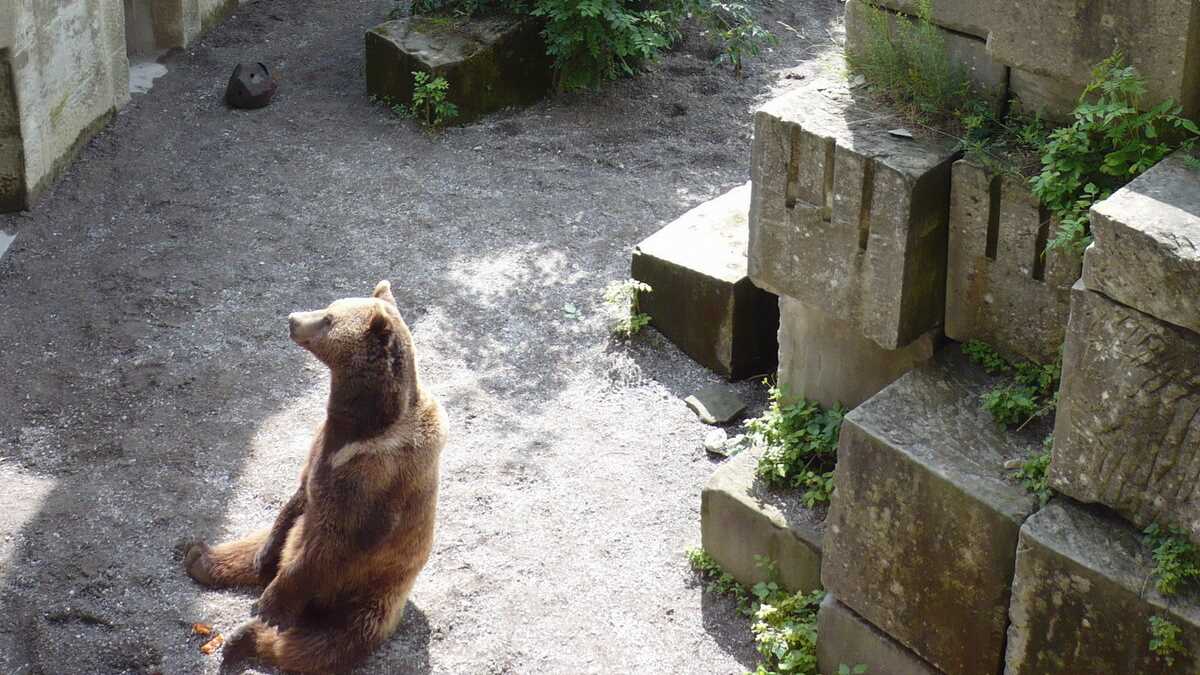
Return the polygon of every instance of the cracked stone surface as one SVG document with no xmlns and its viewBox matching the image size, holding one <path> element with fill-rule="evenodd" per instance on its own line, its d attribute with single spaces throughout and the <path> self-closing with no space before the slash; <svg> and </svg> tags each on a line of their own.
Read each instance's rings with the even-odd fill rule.
<svg viewBox="0 0 1200 675">
<path fill-rule="evenodd" d="M 324 370 L 287 339 L 286 313 L 369 292 L 376 280 L 389 277 L 415 335 L 425 379 L 449 411 L 452 435 L 444 456 L 437 541 L 401 628 L 360 673 L 741 673 L 754 668 L 748 625 L 731 604 L 706 594 L 687 568 L 684 551 L 700 541 L 699 492 L 715 468 L 700 445 L 706 429 L 682 401 L 687 394 L 718 380 L 651 330 L 628 344 L 610 341 L 601 293 L 608 280 L 627 277 L 631 247 L 687 210 L 747 180 L 752 111 L 772 92 L 818 70 L 842 5 L 834 0 L 805 0 L 766 18 L 795 27 L 765 62 L 749 62 L 744 80 L 712 64 L 713 54 L 695 34 L 643 77 L 549 100 L 434 136 L 368 102 L 362 75 L 362 35 L 394 6 L 387 0 L 251 1 L 192 48 L 166 57 L 169 73 L 119 115 L 29 214 L 0 217 L 0 231 L 18 234 L 0 263 L 0 654 L 1 673 L 217 673 L 218 659 L 199 654 L 193 621 L 228 631 L 248 616 L 253 594 L 203 590 L 182 574 L 178 545 L 196 535 L 215 541 L 265 527 L 291 492 L 327 391 Z M 271 107 L 247 112 L 227 110 L 220 99 L 233 63 L 266 61 L 282 83 Z M 760 383 L 734 385 L 756 413 L 766 402 Z M 578 306 L 582 319 L 564 314 L 565 303 Z"/>
</svg>

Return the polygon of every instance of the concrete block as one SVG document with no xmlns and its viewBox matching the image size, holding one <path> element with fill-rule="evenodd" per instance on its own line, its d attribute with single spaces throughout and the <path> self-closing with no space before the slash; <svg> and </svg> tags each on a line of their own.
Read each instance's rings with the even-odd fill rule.
<svg viewBox="0 0 1200 675">
<path fill-rule="evenodd" d="M 1200 112 L 1200 4 L 1192 0 L 1146 0 L 1139 2 L 1124 0 L 1046 0 L 1031 3 L 1006 0 L 994 6 L 987 12 L 988 48 L 994 58 L 1012 67 L 1059 82 L 1065 95 L 1077 96 L 1091 79 L 1092 68 L 1119 48 L 1147 80 L 1147 106 L 1171 98 L 1181 104 L 1191 116 Z"/>
<path fill-rule="evenodd" d="M 757 285 L 839 318 L 887 350 L 900 348 L 941 325 L 944 309 L 945 272 L 950 166 L 956 155 L 955 141 L 939 136 L 898 137 L 887 132 L 903 123 L 877 107 L 858 102 L 844 79 L 821 80 L 772 100 L 756 112 L 752 160 L 749 265 L 750 276 Z"/>
<path fill-rule="evenodd" d="M 1022 180 L 992 174 L 971 160 L 959 160 L 953 167 L 947 285 L 945 335 L 958 341 L 983 340 L 1008 355 L 1047 364 L 1057 360 L 1065 334 L 1070 305 L 1070 288 L 1081 274 L 1081 256 L 1057 249 L 1045 254 L 1046 240 L 1057 227 Z"/>
<path fill-rule="evenodd" d="M 805 508 L 798 490 L 770 490 L 754 474 L 762 450 L 752 449 L 741 453 L 721 465 L 703 489 L 701 499 L 702 547 L 728 572 L 741 583 L 749 586 L 768 579 L 763 570 L 756 565 L 755 556 L 766 556 L 777 564 L 780 583 L 789 590 L 808 592 L 820 588 L 821 548 L 823 511 Z"/>
<path fill-rule="evenodd" d="M 980 397 L 995 381 L 967 360 L 956 346 L 940 350 L 933 363 L 909 373 L 847 415 L 841 431 L 834 494 L 826 527 L 822 580 L 827 590 L 866 620 L 945 673 L 996 673 L 1001 669 L 1015 549 L 1020 525 L 1036 508 L 1036 499 L 1009 478 L 1005 463 L 1031 454 L 1041 442 L 1034 434 L 1016 434 L 999 429 L 980 406 Z"/>
<path fill-rule="evenodd" d="M 779 358 L 778 383 L 788 396 L 813 400 L 828 408 L 840 404 L 850 408 L 857 406 L 912 369 L 930 361 L 941 342 L 941 331 L 937 329 L 896 350 L 887 350 L 861 335 L 855 327 L 836 319 L 819 309 L 813 309 L 786 296 L 779 296 Z"/>
<path fill-rule="evenodd" d="M 1007 102 L 1008 90 L 1008 67 L 994 60 L 988 52 L 985 39 L 949 30 L 939 30 L 949 61 L 962 68 L 978 95 L 990 101 L 992 109 L 999 115 Z M 869 19 L 871 11 L 882 11 L 888 21 L 894 36 L 896 22 L 903 19 L 900 15 L 886 9 L 873 9 L 870 0 L 847 0 L 846 5 L 845 23 L 846 35 L 845 49 L 848 56 L 861 53 L 871 36 Z M 893 1 L 893 5 L 907 4 Z"/>
<path fill-rule="evenodd" d="M 1158 675 L 1195 673 L 1200 666 L 1200 593 L 1190 591 L 1168 600 L 1160 595 L 1148 581 L 1153 566 L 1146 549 L 1140 544 L 1138 532 L 1122 520 L 1098 509 L 1084 507 L 1058 498 L 1027 520 L 1021 530 L 1012 595 L 1005 675 L 1058 675 L 1101 674 Z M 1173 666 L 1150 650 L 1149 619 L 1154 616 L 1164 617 L 1181 629 L 1180 640 L 1188 653 L 1175 655 Z"/>
<path fill-rule="evenodd" d="M 506 107 L 531 104 L 547 94 L 552 86 L 552 66 L 539 33 L 543 24 L 531 18 L 479 17 L 452 24 L 419 16 L 386 22 L 368 31 L 365 38 L 365 64 L 367 89 L 370 94 L 407 104 L 412 98 L 414 71 L 422 71 L 446 78 L 451 85 L 446 99 L 458 106 L 459 114 L 453 123 L 465 123 Z"/>
<path fill-rule="evenodd" d="M 1088 250 L 1085 259 L 1085 286 L 1116 301 L 1159 319 L 1200 333 L 1200 170 L 1187 166 L 1185 153 L 1178 152 L 1092 208 L 1090 220 L 1095 242 Z"/>
<path fill-rule="evenodd" d="M 993 0 L 984 4 L 976 0 L 933 0 L 932 4 L 933 14 L 932 21 L 938 25 L 960 33 L 964 33 L 982 39 L 987 39 L 991 14 L 1008 3 L 1001 0 Z M 875 0 L 877 4 L 890 10 L 916 16 L 918 9 L 917 0 Z"/>
<path fill-rule="evenodd" d="M 841 603 L 831 594 L 827 594 L 819 607 L 817 654 L 818 669 L 820 673 L 836 674 L 841 665 L 855 666 L 864 665 L 868 674 L 878 673 L 889 675 L 942 675 L 939 671 L 899 644 Z"/>
<path fill-rule="evenodd" d="M 1053 126 L 1065 125 L 1071 121 L 1073 112 L 1082 91 L 1082 86 L 1066 83 L 1060 80 L 1031 72 L 1020 68 L 1011 67 L 1009 83 L 1010 96 L 1020 100 L 1023 111 L 1030 113 L 1039 113 Z"/>
<path fill-rule="evenodd" d="M 653 326 L 695 360 L 732 380 L 769 373 L 776 367 L 778 347 L 776 336 L 779 324 L 777 297 L 758 288 L 750 281 L 747 268 L 748 218 L 751 189 L 748 183 L 691 210 L 639 244 L 632 253 L 631 276 L 650 285 L 654 292 L 639 297 L 640 309 L 651 316 Z"/>
<path fill-rule="evenodd" d="M 1155 522 L 1185 527 L 1200 544 L 1200 390 L 1200 334 L 1166 323 L 1089 290 L 1080 282 L 1073 288 L 1072 308 L 1064 353 L 1063 376 L 1055 428 L 1055 439 L 1049 476 L 1052 488 L 1080 501 L 1108 505 L 1141 528 Z"/>
</svg>

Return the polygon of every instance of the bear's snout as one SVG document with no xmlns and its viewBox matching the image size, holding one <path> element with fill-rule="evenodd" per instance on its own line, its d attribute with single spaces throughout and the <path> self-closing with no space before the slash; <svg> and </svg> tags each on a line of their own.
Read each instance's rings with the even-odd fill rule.
<svg viewBox="0 0 1200 675">
<path fill-rule="evenodd" d="M 302 344 L 314 338 L 328 323 L 324 312 L 320 311 L 312 312 L 293 312 L 288 317 L 290 337 L 295 341 Z"/>
</svg>

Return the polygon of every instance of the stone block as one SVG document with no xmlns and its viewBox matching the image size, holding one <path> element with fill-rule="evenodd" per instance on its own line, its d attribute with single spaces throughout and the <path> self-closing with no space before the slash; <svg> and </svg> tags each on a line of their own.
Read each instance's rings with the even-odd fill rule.
<svg viewBox="0 0 1200 675">
<path fill-rule="evenodd" d="M 1063 377 L 1055 427 L 1055 438 L 1049 476 L 1052 488 L 1080 501 L 1110 506 L 1141 528 L 1155 522 L 1185 527 L 1200 544 L 1200 390 L 1200 334 L 1166 323 L 1089 290 L 1080 282 L 1073 288 L 1071 315 L 1064 352 Z"/>
<path fill-rule="evenodd" d="M 945 270 L 951 163 L 956 157 L 956 142 L 941 136 L 900 137 L 887 132 L 904 123 L 863 98 L 863 90 L 851 90 L 843 78 L 817 81 L 772 100 L 756 112 L 752 160 L 749 265 L 750 276 L 757 285 L 839 318 L 887 350 L 902 347 L 942 324 L 945 292 Z"/>
<path fill-rule="evenodd" d="M 826 526 L 822 580 L 827 590 L 866 620 L 945 673 L 997 673 L 1002 665 L 1009 594 L 1019 527 L 1036 507 L 1036 500 L 1009 478 L 1005 463 L 1028 456 L 1041 443 L 1034 433 L 1017 434 L 1000 429 L 980 407 L 980 395 L 994 384 L 994 379 L 968 361 L 957 346 L 941 350 L 931 365 L 914 370 L 847 415 L 841 431 L 833 500 Z"/>
<path fill-rule="evenodd" d="M 751 189 L 748 183 L 696 207 L 640 243 L 633 251 L 630 276 L 651 285 L 653 292 L 639 296 L 640 309 L 652 317 L 652 325 L 696 361 L 732 380 L 770 373 L 777 363 L 778 304 L 775 296 L 754 286 L 747 272 L 748 216 Z"/>
<path fill-rule="evenodd" d="M 977 94 L 990 102 L 993 110 L 999 115 L 1007 101 L 1008 85 L 1008 67 L 993 59 L 987 51 L 986 40 L 954 31 L 939 29 L 949 60 L 962 69 L 971 82 Z M 895 35 L 895 23 L 903 17 L 885 9 L 873 9 L 869 0 L 847 0 L 846 5 L 845 23 L 846 35 L 846 52 L 849 57 L 861 53 L 871 36 L 870 23 L 870 11 L 881 11 Z"/>
<path fill-rule="evenodd" d="M 1011 603 L 1005 675 L 1057 675 L 1100 674 L 1158 675 L 1194 673 L 1200 668 L 1200 593 L 1190 591 L 1166 600 L 1147 582 L 1153 566 L 1147 551 L 1139 542 L 1139 533 L 1122 520 L 1100 509 L 1083 507 L 1058 498 L 1027 520 L 1021 530 Z M 1187 653 L 1174 655 L 1173 666 L 1149 649 L 1149 619 L 1155 615 L 1166 619 L 1181 629 L 1179 638 Z"/>
<path fill-rule="evenodd" d="M 905 675 L 942 675 L 939 671 L 877 629 L 840 602 L 831 594 L 826 594 L 819 608 L 818 621 L 817 663 L 819 673 L 836 674 L 841 665 L 855 666 L 864 665 L 868 674 Z"/>
<path fill-rule="evenodd" d="M 996 4 L 987 12 L 988 48 L 994 58 L 1013 67 L 1058 82 L 1064 94 L 1075 98 L 1090 80 L 1093 67 L 1119 48 L 1147 81 L 1146 105 L 1152 105 L 1170 98 L 1181 104 L 1191 116 L 1200 112 L 1200 4 L 1192 0 L 1146 0 L 1139 2 L 1124 0 L 1047 0 L 1032 2 L 1005 1 Z"/>
<path fill-rule="evenodd" d="M 1039 112 L 1051 127 L 1065 125 L 1071 121 L 1073 111 L 1077 104 L 1082 88 L 1053 78 L 1033 73 L 1019 68 L 1011 67 L 1009 84 L 1010 96 L 1019 99 L 1023 111 L 1030 113 Z"/>
<path fill-rule="evenodd" d="M 1187 154 L 1178 152 L 1092 208 L 1090 220 L 1095 241 L 1085 256 L 1085 286 L 1116 301 L 1162 320 L 1200 333 L 1200 171 L 1186 165 Z"/>
<path fill-rule="evenodd" d="M 1045 253 L 1048 236 L 1058 227 L 1020 179 L 992 174 L 971 160 L 959 160 L 953 167 L 947 282 L 946 335 L 961 342 L 979 338 L 1007 354 L 1042 363 L 1056 362 L 1063 342 L 1070 306 L 1070 288 L 1080 276 L 1082 256 L 1058 249 Z"/>
<path fill-rule="evenodd" d="M 932 5 L 933 12 L 932 21 L 938 25 L 960 33 L 964 33 L 982 39 L 987 39 L 989 22 L 992 13 L 996 8 L 1008 3 L 998 0 L 992 0 L 984 4 L 976 0 L 933 0 Z M 918 10 L 918 0 L 874 0 L 879 6 L 915 17 Z"/>
<path fill-rule="evenodd" d="M 365 65 L 367 89 L 370 94 L 408 104 L 413 96 L 413 71 L 422 71 L 445 78 L 451 84 L 446 99 L 458 106 L 459 114 L 453 123 L 465 123 L 506 107 L 530 104 L 545 96 L 552 87 L 552 67 L 540 34 L 543 25 L 535 19 L 514 17 L 479 17 L 461 21 L 419 16 L 386 22 L 368 31 L 365 38 Z"/>
<path fill-rule="evenodd" d="M 749 586 L 767 579 L 767 575 L 756 565 L 755 556 L 765 556 L 776 563 L 781 584 L 790 590 L 808 592 L 820 588 L 821 546 L 823 511 L 805 508 L 798 490 L 771 490 L 754 474 L 762 450 L 751 449 L 737 455 L 720 466 L 703 489 L 701 499 L 702 547 L 729 573 L 741 583 Z"/>
<path fill-rule="evenodd" d="M 779 296 L 779 358 L 778 383 L 788 396 L 816 401 L 828 408 L 840 404 L 849 408 L 857 406 L 912 369 L 930 361 L 941 342 L 941 331 L 937 329 L 896 350 L 887 350 L 863 336 L 852 326 L 836 319 L 821 310 L 810 308 L 786 296 Z"/>
</svg>

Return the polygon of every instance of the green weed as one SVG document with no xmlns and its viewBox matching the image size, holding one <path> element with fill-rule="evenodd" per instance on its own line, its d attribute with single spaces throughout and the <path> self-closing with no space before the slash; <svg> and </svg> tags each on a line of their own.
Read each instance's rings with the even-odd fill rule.
<svg viewBox="0 0 1200 675">
<path fill-rule="evenodd" d="M 757 467 L 757 475 L 770 485 L 799 488 L 805 490 L 802 499 L 809 507 L 829 502 L 834 488 L 833 471 L 836 461 L 839 432 L 846 410 L 841 406 L 825 409 L 815 402 L 801 400 L 788 404 L 783 393 L 777 386 L 769 389 L 770 404 L 762 416 L 746 421 L 744 426 L 753 443 L 765 448 Z"/>
<path fill-rule="evenodd" d="M 1189 540 L 1187 532 L 1181 528 L 1175 527 L 1166 528 L 1153 524 L 1144 530 L 1146 544 L 1151 548 L 1155 565 L 1156 589 L 1164 595 L 1173 595 L 1177 593 L 1180 586 L 1200 577 L 1200 550 Z"/>
<path fill-rule="evenodd" d="M 1168 666 L 1172 666 L 1176 655 L 1186 655 L 1187 651 L 1179 639 L 1181 629 L 1165 618 L 1158 616 L 1153 616 L 1149 619 L 1151 638 L 1149 645 L 1151 651 L 1163 659 Z"/>
<path fill-rule="evenodd" d="M 442 76 L 431 78 L 430 74 L 422 71 L 413 71 L 413 92 L 410 110 L 413 116 L 422 120 L 427 126 L 440 127 L 459 115 L 457 105 L 445 100 L 451 84 Z"/>
<path fill-rule="evenodd" d="M 653 289 L 648 284 L 632 279 L 611 282 L 605 289 L 603 298 L 614 320 L 611 330 L 617 336 L 628 338 L 639 333 L 653 319 L 647 314 L 640 312 L 639 303 L 639 294 L 644 293 L 650 293 Z"/>
</svg>

